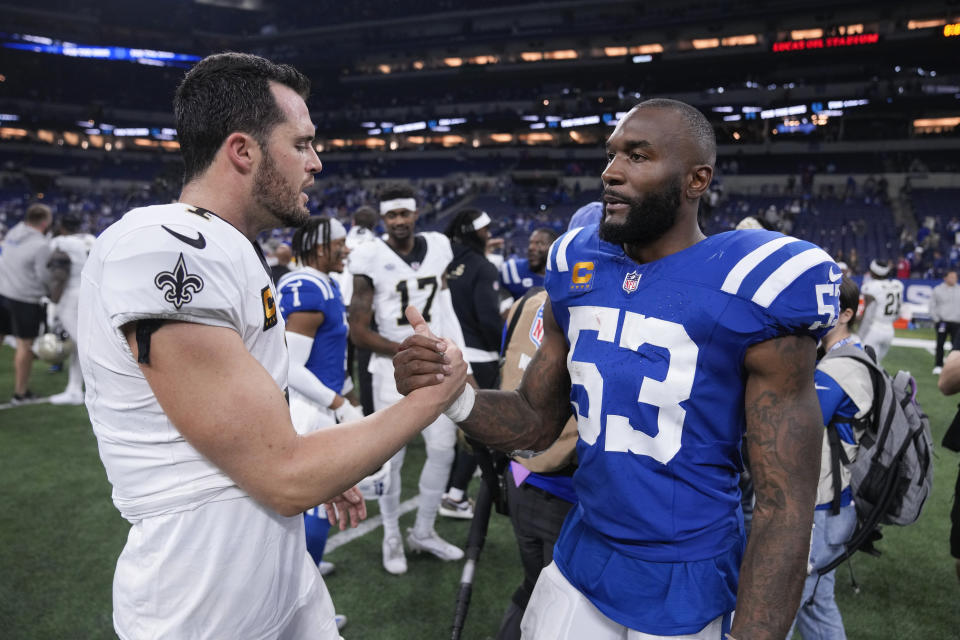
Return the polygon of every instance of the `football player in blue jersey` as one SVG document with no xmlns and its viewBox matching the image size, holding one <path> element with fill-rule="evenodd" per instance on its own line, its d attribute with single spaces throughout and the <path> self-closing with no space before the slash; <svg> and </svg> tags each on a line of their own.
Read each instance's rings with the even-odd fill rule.
<svg viewBox="0 0 960 640">
<path fill-rule="evenodd" d="M 545 274 L 547 253 L 552 242 L 556 239 L 558 234 L 552 228 L 545 227 L 534 230 L 529 239 L 526 259 L 519 258 L 512 258 L 504 262 L 500 269 L 500 279 L 505 291 L 514 299 L 519 299 L 531 288 L 535 286 L 542 286 Z M 505 303 L 508 310 L 513 300 L 509 300 Z"/>
<path fill-rule="evenodd" d="M 342 271 L 349 251 L 345 246 L 346 230 L 338 220 L 320 216 L 311 218 L 294 233 L 292 252 L 301 268 L 284 274 L 278 282 L 279 309 L 286 323 L 285 337 L 289 352 L 289 384 L 291 417 L 294 428 L 302 435 L 326 426 L 363 418 L 363 412 L 342 395 L 351 385 L 346 370 L 347 326 L 345 305 L 337 282 L 328 274 Z M 331 522 L 324 507 L 317 506 L 304 513 L 307 550 L 324 576 L 333 571 L 333 564 L 322 560 Z M 338 629 L 345 625 L 347 617 L 337 614 L 336 619 Z"/>
<path fill-rule="evenodd" d="M 733 231 L 705 238 L 697 222 L 699 201 L 711 183 L 716 151 L 713 128 L 698 110 L 676 100 L 654 99 L 635 106 L 617 125 L 607 144 L 602 223 L 569 231 L 550 247 L 545 281 L 550 303 L 544 306 L 544 337 L 516 392 L 467 389 L 447 412 L 469 435 L 504 451 L 543 450 L 555 440 L 572 410 L 578 419 L 578 469 L 573 480 L 580 502 L 568 515 L 554 552 L 554 562 L 541 572 L 522 624 L 525 639 L 617 638 L 783 639 L 798 605 L 805 574 L 819 467 L 822 428 L 814 381 L 817 340 L 837 321 L 840 271 L 824 251 L 805 241 L 762 230 Z M 418 329 L 395 358 L 397 386 L 404 393 L 433 383 L 444 362 L 427 328 L 411 309 L 410 320 Z M 745 545 L 738 482 L 745 442 L 755 483 L 756 504 L 750 541 Z"/>
</svg>

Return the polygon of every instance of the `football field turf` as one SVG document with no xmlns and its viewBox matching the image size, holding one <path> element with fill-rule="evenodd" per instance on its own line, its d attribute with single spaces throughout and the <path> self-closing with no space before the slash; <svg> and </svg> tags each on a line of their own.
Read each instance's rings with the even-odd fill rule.
<svg viewBox="0 0 960 640">
<path fill-rule="evenodd" d="M 110 491 L 84 407 L 58 407 L 43 403 L 0 410 L 0 639 L 112 638 L 111 584 L 114 565 L 129 529 L 110 502 Z M 938 447 L 960 397 L 944 398 L 936 389 L 931 355 L 923 349 L 894 347 L 884 362 L 888 370 L 909 369 L 918 380 L 920 401 L 931 418 L 935 448 L 934 490 L 918 523 L 908 527 L 885 527 L 879 559 L 857 553 L 852 562 L 860 592 L 854 593 L 846 564 L 837 570 L 837 597 L 850 639 L 960 639 L 960 587 L 948 549 L 949 513 L 960 456 Z M 339 568 L 326 579 L 338 611 L 350 619 L 342 635 L 348 640 L 449 638 L 462 563 L 444 563 L 430 556 L 408 555 L 409 571 L 402 577 L 387 575 L 380 566 L 381 528 L 342 544 L 334 533 L 330 543 L 340 545 L 326 557 Z M 470 610 L 462 638 L 472 640 L 492 637 L 522 573 L 508 518 L 494 514 L 476 576 Z M 409 447 L 404 472 L 403 501 L 413 498 L 424 454 L 419 437 Z M 30 387 L 43 397 L 63 390 L 67 373 L 49 374 L 47 365 L 36 362 Z M 8 401 L 12 388 L 12 349 L 0 346 L 0 405 Z M 470 522 L 439 517 L 437 529 L 448 541 L 464 545 Z M 401 518 L 402 529 L 413 525 L 413 511 Z M 377 514 L 376 503 L 370 502 L 370 518 Z M 913 333 L 909 336 L 927 338 L 928 334 Z"/>
</svg>

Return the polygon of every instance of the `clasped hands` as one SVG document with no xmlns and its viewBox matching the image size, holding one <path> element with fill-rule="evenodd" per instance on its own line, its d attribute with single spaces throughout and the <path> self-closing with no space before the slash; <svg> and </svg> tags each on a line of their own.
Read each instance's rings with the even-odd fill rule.
<svg viewBox="0 0 960 640">
<path fill-rule="evenodd" d="M 405 396 L 417 390 L 428 390 L 445 409 L 463 392 L 466 381 L 467 367 L 459 348 L 449 339 L 434 336 L 419 311 L 414 306 L 407 306 L 405 314 L 415 333 L 406 338 L 400 345 L 399 350 L 393 359 L 395 381 L 399 392 Z"/>
</svg>

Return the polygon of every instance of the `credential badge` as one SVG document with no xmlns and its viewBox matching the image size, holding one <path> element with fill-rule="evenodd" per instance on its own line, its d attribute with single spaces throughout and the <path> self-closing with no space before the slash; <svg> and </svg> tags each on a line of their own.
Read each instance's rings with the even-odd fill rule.
<svg viewBox="0 0 960 640">
<path fill-rule="evenodd" d="M 194 294 L 203 290 L 204 282 L 199 275 L 188 273 L 184 262 L 184 254 L 180 253 L 178 260 L 172 272 L 164 271 L 157 274 L 154 281 L 156 287 L 164 292 L 164 299 L 174 304 L 175 308 L 179 310 L 183 304 L 191 302 Z"/>
<path fill-rule="evenodd" d="M 636 270 L 625 275 L 622 285 L 624 291 L 629 294 L 634 292 L 637 290 L 641 274 Z"/>
</svg>

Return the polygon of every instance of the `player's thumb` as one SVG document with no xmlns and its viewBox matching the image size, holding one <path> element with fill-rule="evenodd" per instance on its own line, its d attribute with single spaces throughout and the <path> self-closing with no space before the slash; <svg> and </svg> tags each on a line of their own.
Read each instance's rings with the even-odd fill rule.
<svg viewBox="0 0 960 640">
<path fill-rule="evenodd" d="M 419 311 L 416 307 L 409 305 L 405 311 L 405 315 L 411 326 L 416 334 L 435 339 L 436 337 L 431 332 L 429 327 Z"/>
</svg>

